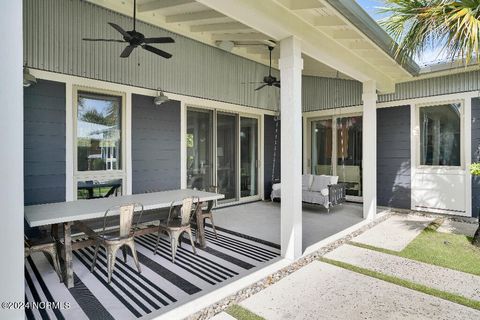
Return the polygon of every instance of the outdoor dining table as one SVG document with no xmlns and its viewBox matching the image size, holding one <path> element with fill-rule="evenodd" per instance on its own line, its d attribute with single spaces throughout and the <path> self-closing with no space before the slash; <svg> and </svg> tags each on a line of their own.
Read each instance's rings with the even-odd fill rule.
<svg viewBox="0 0 480 320">
<path fill-rule="evenodd" d="M 107 209 L 111 207 L 128 203 L 141 203 L 144 207 L 144 211 L 165 208 L 169 208 L 172 203 L 177 206 L 182 204 L 183 199 L 189 197 L 198 197 L 200 203 L 207 203 L 224 198 L 224 195 L 220 194 L 188 189 L 174 190 L 131 195 L 85 200 L 80 200 L 56 203 L 25 206 L 24 211 L 25 219 L 30 227 L 52 226 L 52 235 L 57 241 L 59 248 L 63 249 L 60 256 L 64 259 L 64 282 L 69 289 L 74 286 L 72 251 L 93 244 L 92 240 L 86 244 L 78 242 L 72 243 L 71 230 L 73 224 L 82 231 L 87 229 L 82 221 L 99 218 L 103 218 Z M 196 237 L 198 246 L 203 248 L 206 246 L 204 222 L 198 213 L 196 221 L 197 227 Z M 143 234 L 156 231 L 157 227 L 152 227 L 139 230 L 138 234 Z M 63 245 L 60 241 L 58 234 L 58 229 L 59 225 L 63 225 Z M 201 211 L 201 206 L 198 206 L 198 210 Z"/>
</svg>

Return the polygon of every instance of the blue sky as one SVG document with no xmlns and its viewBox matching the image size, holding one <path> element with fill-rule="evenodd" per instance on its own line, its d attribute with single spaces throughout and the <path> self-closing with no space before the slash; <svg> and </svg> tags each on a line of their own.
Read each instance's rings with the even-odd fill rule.
<svg viewBox="0 0 480 320">
<path fill-rule="evenodd" d="M 384 6 L 384 2 L 381 0 L 356 0 L 358 4 L 362 6 L 367 13 L 368 13 L 377 21 L 384 17 L 377 12 L 378 8 Z M 433 49 L 425 52 L 422 56 L 414 59 L 420 64 L 426 64 L 443 58 L 439 54 L 439 49 Z"/>
</svg>

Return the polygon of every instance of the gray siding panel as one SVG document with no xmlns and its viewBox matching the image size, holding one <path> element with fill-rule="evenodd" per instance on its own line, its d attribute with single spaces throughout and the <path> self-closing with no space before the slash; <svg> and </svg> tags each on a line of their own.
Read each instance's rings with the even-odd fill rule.
<svg viewBox="0 0 480 320">
<path fill-rule="evenodd" d="M 274 154 L 275 135 L 275 131 L 276 123 L 273 116 L 264 115 L 264 120 L 264 193 L 265 199 L 269 199 L 271 191 L 272 183 L 272 177 Z M 278 147 L 275 159 L 276 159 L 274 179 L 280 179 L 280 124 L 279 122 L 278 133 Z"/>
<path fill-rule="evenodd" d="M 480 162 L 480 98 L 472 98 L 472 126 L 471 130 L 472 156 L 472 162 Z M 480 212 L 480 177 L 472 177 L 472 214 L 474 217 L 478 217 Z"/>
<path fill-rule="evenodd" d="M 132 190 L 134 194 L 143 193 L 147 190 L 151 189 L 158 190 L 180 189 L 180 102 L 172 100 L 159 106 L 154 105 L 152 97 L 140 95 L 132 95 Z"/>
<path fill-rule="evenodd" d="M 379 205 L 399 208 L 411 209 L 411 188 L 410 139 L 410 106 L 401 106 L 399 107 L 377 109 L 377 200 Z"/>
<path fill-rule="evenodd" d="M 140 48 L 136 49 L 128 59 L 123 59 L 118 56 L 126 45 L 117 43 L 82 42 L 82 37 L 120 39 L 119 34 L 106 23 L 113 22 L 130 31 L 133 20 L 129 17 L 85 1 L 77 0 L 24 0 L 24 61 L 32 68 L 152 89 L 161 88 L 166 91 L 192 96 L 273 110 L 277 108 L 276 89 L 270 88 L 256 92 L 253 85 L 245 85 L 241 82 L 261 81 L 268 72 L 269 67 L 222 50 L 140 21 L 137 22 L 137 30 L 148 36 L 170 36 L 176 40 L 175 44 L 156 45 L 173 54 L 172 59 L 164 59 Z M 274 70 L 274 75 L 278 77 L 278 70 Z"/>
<path fill-rule="evenodd" d="M 57 82 L 38 80 L 37 84 L 24 89 L 24 190 L 25 194 L 24 201 L 26 205 L 65 201 L 65 143 L 66 139 L 65 132 L 65 115 L 66 101 L 65 84 Z"/>
</svg>

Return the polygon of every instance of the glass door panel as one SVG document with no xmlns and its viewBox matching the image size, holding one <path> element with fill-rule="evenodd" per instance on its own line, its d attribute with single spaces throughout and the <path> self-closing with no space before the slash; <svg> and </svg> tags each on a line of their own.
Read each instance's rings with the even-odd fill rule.
<svg viewBox="0 0 480 320">
<path fill-rule="evenodd" d="M 237 142 L 237 117 L 234 115 L 221 113 L 217 113 L 217 179 L 218 193 L 225 195 L 225 199 L 221 202 L 237 201 Z"/>
<path fill-rule="evenodd" d="M 321 175 L 333 175 L 332 166 L 332 122 L 331 118 L 326 120 L 321 120 L 311 122 L 311 170 L 312 174 Z"/>
<path fill-rule="evenodd" d="M 187 136 L 186 140 L 187 148 L 187 187 L 191 189 L 204 190 L 213 185 L 213 151 L 212 147 L 213 137 L 213 113 L 210 111 L 187 110 Z"/>
<path fill-rule="evenodd" d="M 258 161 L 258 120 L 253 118 L 242 118 L 240 120 L 240 143 L 241 151 L 240 149 L 241 160 L 240 175 L 241 181 L 240 185 L 241 197 L 257 196 L 257 182 L 258 170 L 257 165 Z"/>
<path fill-rule="evenodd" d="M 339 182 L 345 183 L 347 187 L 347 195 L 351 196 L 362 197 L 362 116 L 356 116 L 354 117 L 350 117 L 338 118 L 336 123 L 337 129 L 337 160 L 336 175 L 339 176 Z"/>
</svg>

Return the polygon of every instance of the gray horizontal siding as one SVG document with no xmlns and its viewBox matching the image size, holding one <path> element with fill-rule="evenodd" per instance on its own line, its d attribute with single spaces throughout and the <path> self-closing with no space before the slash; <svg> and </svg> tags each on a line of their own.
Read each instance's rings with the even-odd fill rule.
<svg viewBox="0 0 480 320">
<path fill-rule="evenodd" d="M 410 209 L 411 205 L 411 171 L 410 156 L 411 152 L 410 143 L 410 106 L 401 106 L 399 107 L 383 108 L 377 110 L 377 200 L 379 205 L 400 208 Z"/>
<path fill-rule="evenodd" d="M 328 78 L 308 76 L 302 76 L 302 100 L 303 112 L 313 111 L 343 107 L 361 105 L 362 103 L 362 83 L 353 80 L 349 80 Z"/>
<path fill-rule="evenodd" d="M 153 97 L 138 95 L 132 95 L 132 190 L 134 194 L 139 193 L 143 193 L 148 190 L 168 190 L 180 188 L 180 102 L 172 100 L 157 107 L 153 102 Z"/>
<path fill-rule="evenodd" d="M 472 115 L 471 140 L 472 162 L 480 162 L 480 98 L 472 98 Z M 472 177 L 472 214 L 474 217 L 478 217 L 480 212 L 480 177 Z"/>
<path fill-rule="evenodd" d="M 380 102 L 385 102 L 417 98 L 448 94 L 478 90 L 480 90 L 480 71 L 470 71 L 472 72 L 467 72 L 419 80 L 396 84 L 395 93 L 389 94 L 379 95 L 378 100 Z"/>
<path fill-rule="evenodd" d="M 51 81 L 38 80 L 37 84 L 24 89 L 24 188 L 25 194 L 24 199 L 25 205 L 44 203 L 58 202 L 65 201 L 65 145 L 66 141 L 65 130 L 65 84 Z"/>
<path fill-rule="evenodd" d="M 173 54 L 172 59 L 164 59 L 140 48 L 136 49 L 128 59 L 123 59 L 118 56 L 126 45 L 118 43 L 98 43 L 82 41 L 82 37 L 122 39 L 119 35 L 107 22 L 114 22 L 128 30 L 133 26 L 131 18 L 85 1 L 77 0 L 24 0 L 24 59 L 26 64 L 32 68 L 152 89 L 161 88 L 166 91 L 192 96 L 267 109 L 276 109 L 277 104 L 275 92 L 279 89 L 269 88 L 259 91 L 254 91 L 255 85 L 246 85 L 241 82 L 261 81 L 268 72 L 268 67 L 219 49 L 142 22 L 137 22 L 137 30 L 148 36 L 169 36 L 175 39 L 175 44 L 154 45 Z M 274 69 L 274 74 L 278 76 L 278 71 Z"/>
</svg>

